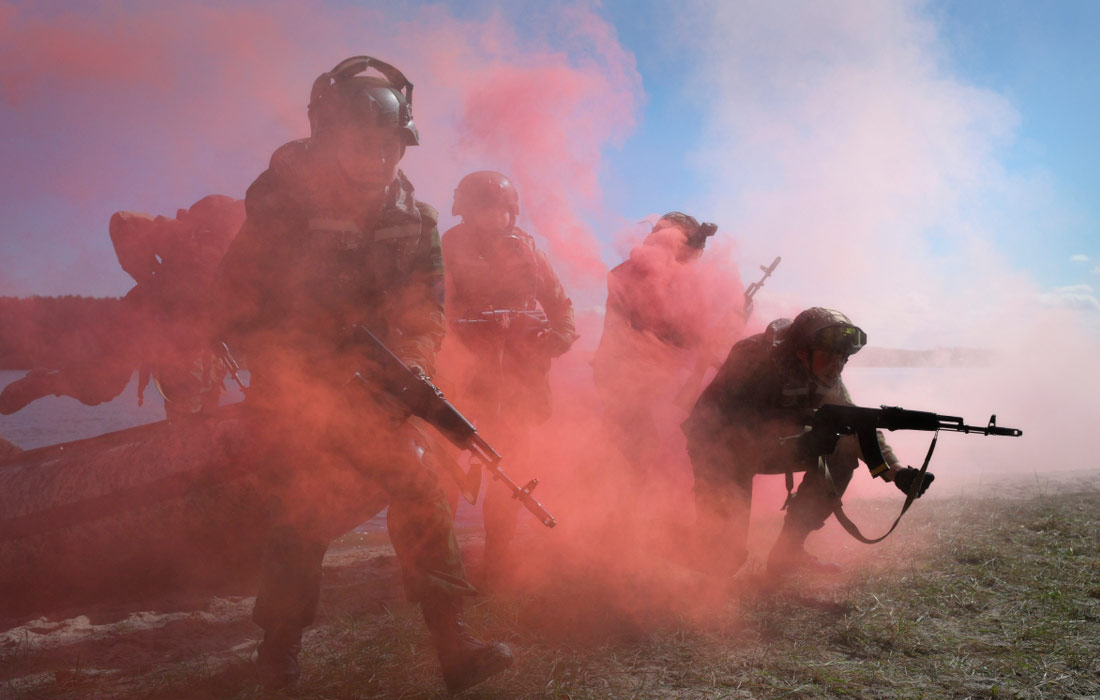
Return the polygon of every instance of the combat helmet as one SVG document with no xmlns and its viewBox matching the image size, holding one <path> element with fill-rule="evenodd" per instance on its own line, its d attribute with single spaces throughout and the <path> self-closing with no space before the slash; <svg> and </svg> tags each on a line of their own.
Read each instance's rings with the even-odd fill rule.
<svg viewBox="0 0 1100 700">
<path fill-rule="evenodd" d="M 783 330 L 784 344 L 792 351 L 804 349 L 829 351 L 848 356 L 856 353 L 867 344 L 867 334 L 852 322 L 850 318 L 838 311 L 820 307 L 812 307 L 799 313 L 787 328 Z"/>
<path fill-rule="evenodd" d="M 308 111 L 312 138 L 336 125 L 355 123 L 399 131 L 405 146 L 419 145 L 419 134 L 412 117 L 412 85 L 400 70 L 385 62 L 368 56 L 355 56 L 342 61 L 331 70 L 320 75 L 312 86 Z M 377 70 L 383 77 L 358 75 L 369 69 Z"/>
<path fill-rule="evenodd" d="M 511 212 L 514 221 L 519 216 L 519 199 L 518 190 L 508 177 L 496 171 L 475 171 L 462 178 L 454 192 L 452 215 L 465 216 L 476 210 L 494 206 L 503 206 Z"/>
</svg>

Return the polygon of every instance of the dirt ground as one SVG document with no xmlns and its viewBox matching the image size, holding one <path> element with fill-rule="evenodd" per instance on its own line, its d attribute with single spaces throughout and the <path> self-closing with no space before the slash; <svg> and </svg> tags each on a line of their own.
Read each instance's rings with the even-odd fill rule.
<svg viewBox="0 0 1100 700">
<path fill-rule="evenodd" d="M 890 540 L 873 548 L 825 534 L 812 548 L 828 545 L 846 573 L 830 579 L 792 579 L 782 586 L 761 586 L 759 556 L 719 588 L 673 565 L 644 572 L 613 571 L 616 587 L 586 562 L 557 568 L 553 581 L 522 581 L 496 595 L 473 599 L 468 616 L 475 627 L 512 645 L 518 660 L 512 668 L 464 695 L 481 698 L 963 698 L 1100 698 L 1100 490 L 1039 485 L 996 498 L 956 497 L 922 499 Z M 321 615 L 305 637 L 302 682 L 294 688 L 270 695 L 248 680 L 247 663 L 260 634 L 249 620 L 251 597 L 180 597 L 123 606 L 103 606 L 19 621 L 0 634 L 0 698 L 445 698 L 427 635 L 415 609 L 403 601 L 399 573 L 390 547 L 374 536 L 340 540 L 327 557 Z M 852 518 L 889 523 L 895 503 L 868 501 L 849 505 Z M 470 534 L 461 540 L 470 566 L 477 569 L 481 546 L 479 537 Z M 676 582 L 677 601 L 663 599 L 657 577 Z M 697 590 L 711 594 L 705 605 L 684 604 Z"/>
</svg>

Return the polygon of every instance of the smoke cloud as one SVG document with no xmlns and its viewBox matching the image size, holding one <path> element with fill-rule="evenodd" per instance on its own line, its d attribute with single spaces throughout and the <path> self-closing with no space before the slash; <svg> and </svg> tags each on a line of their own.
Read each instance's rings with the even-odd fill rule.
<svg viewBox="0 0 1100 700">
<path fill-rule="evenodd" d="M 858 404 L 886 403 L 962 416 L 979 425 L 994 411 L 1005 424 L 1024 429 L 1024 437 L 1016 440 L 951 436 L 940 441 L 938 478 L 1013 470 L 1019 473 L 1092 467 L 1084 462 L 1088 397 L 1100 389 L 1099 376 L 1088 370 L 1100 351 L 1095 294 L 1085 285 L 1043 291 L 1030 272 L 1011 260 L 1007 250 L 1043 220 L 1059 216 L 1065 208 L 1041 173 L 1015 171 L 1003 164 L 1022 118 L 1006 97 L 958 78 L 951 70 L 950 53 L 924 3 L 743 3 L 735 5 L 701 2 L 682 15 L 681 32 L 698 40 L 701 75 L 695 89 L 709 124 L 705 151 L 697 154 L 714 186 L 702 200 L 734 228 L 748 260 L 783 254 L 783 266 L 758 309 L 762 321 L 818 304 L 843 310 L 868 332 L 872 346 L 917 348 L 964 347 L 992 349 L 995 358 L 989 368 L 894 371 L 859 369 L 858 355 L 845 375 Z M 919 460 L 926 436 L 890 436 L 910 462 Z M 1051 417 L 1052 404 L 1062 406 L 1057 421 Z M 868 483 L 855 480 L 857 493 Z"/>
<path fill-rule="evenodd" d="M 540 31 L 520 30 L 499 14 L 469 20 L 436 5 L 402 10 L 307 6 L 280 2 L 234 6 L 115 4 L 92 11 L 0 3 L 0 129 L 23 137 L 0 143 L 0 216 L 6 228 L 0 247 L 0 294 L 121 293 L 129 286 L 105 235 L 109 215 L 122 208 L 167 213 L 212 191 L 240 197 L 278 145 L 309 134 L 304 110 L 313 78 L 346 56 L 368 53 L 399 66 L 415 85 L 414 114 L 422 139 L 401 164 L 423 199 L 438 207 L 446 230 L 453 187 L 466 172 L 501 170 L 519 185 L 522 227 L 535 234 L 575 301 L 582 341 L 553 365 L 554 417 L 532 433 L 528 464 L 517 465 L 516 476 L 539 475 L 539 496 L 563 524 L 550 532 L 520 514 L 541 555 L 520 578 L 547 582 L 547 566 L 589 577 L 624 614 L 648 615 L 656 605 L 675 611 L 725 599 L 676 564 L 676 527 L 691 521 L 690 471 L 677 425 L 687 412 L 664 396 L 658 401 L 659 439 L 652 466 L 635 463 L 607 434 L 603 398 L 594 388 L 589 360 L 601 334 L 606 275 L 600 252 L 615 245 L 624 256 L 649 230 L 594 231 L 592 221 L 625 223 L 646 212 L 606 212 L 601 200 L 602 153 L 629 134 L 644 98 L 635 62 L 607 22 L 588 6 L 542 11 Z M 939 484 L 1008 468 L 1021 472 L 1083 467 L 1091 403 L 1099 389 L 1095 292 L 1080 286 L 1045 291 L 1004 253 L 1006 242 L 1058 201 L 1001 162 L 1021 119 L 1007 98 L 954 77 L 935 27 L 919 3 L 697 3 L 686 6 L 673 28 L 698 63 L 690 89 L 708 122 L 704 148 L 696 156 L 710 186 L 690 205 L 711 213 L 723 230 L 695 267 L 714 327 L 708 341 L 723 348 L 772 319 L 816 304 L 845 310 L 880 347 L 991 349 L 991 366 L 890 372 L 851 367 L 845 376 L 858 404 L 886 403 L 962 416 L 980 425 L 991 412 L 1026 434 L 1020 439 L 947 436 L 933 467 Z M 737 304 L 740 261 L 766 262 L 781 254 L 784 264 L 759 297 L 747 329 L 736 321 Z M 889 436 L 904 460 L 919 461 L 926 436 Z M 781 477 L 759 486 L 756 512 L 778 508 Z M 853 494 L 883 495 L 864 473 L 853 483 Z M 681 387 L 693 369 L 688 363 L 666 384 Z"/>
<path fill-rule="evenodd" d="M 633 57 L 618 44 L 612 27 L 586 7 L 543 10 L 543 30 L 523 35 L 498 14 L 482 20 L 459 19 L 441 6 L 389 11 L 343 6 L 320 9 L 279 2 L 225 7 L 198 3 L 174 8 L 124 3 L 97 8 L 42 8 L 9 2 L 0 6 L 0 128 L 23 137 L 4 141 L 0 207 L 5 223 L 0 294 L 121 293 L 127 288 L 104 234 L 110 213 L 124 208 L 166 213 L 213 191 L 240 197 L 279 144 L 308 135 L 305 107 L 313 78 L 347 56 L 368 53 L 399 66 L 415 85 L 414 112 L 424 145 L 410 150 L 403 163 L 422 199 L 437 206 L 446 226 L 452 190 L 462 175 L 477 169 L 498 169 L 512 176 L 524 194 L 522 223 L 547 239 L 574 287 L 601 276 L 598 240 L 586 221 L 600 206 L 601 151 L 629 133 L 642 92 Z"/>
</svg>

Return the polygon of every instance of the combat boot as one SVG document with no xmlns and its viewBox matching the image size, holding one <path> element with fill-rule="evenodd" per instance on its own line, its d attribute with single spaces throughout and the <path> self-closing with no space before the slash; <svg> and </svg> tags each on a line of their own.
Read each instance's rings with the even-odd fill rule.
<svg viewBox="0 0 1100 700">
<path fill-rule="evenodd" d="M 766 569 L 767 576 L 771 578 L 779 578 L 801 572 L 809 572 L 833 575 L 841 573 L 842 569 L 837 563 L 823 560 L 816 557 L 807 552 L 801 545 L 783 552 L 774 547 L 769 557 Z"/>
<path fill-rule="evenodd" d="M 809 532 L 789 525 L 789 521 L 784 526 L 777 541 L 770 552 L 766 567 L 766 576 L 771 579 L 778 579 L 801 572 L 809 572 L 823 574 L 840 574 L 841 568 L 835 563 L 821 560 L 807 552 L 804 547 L 805 540 Z"/>
<path fill-rule="evenodd" d="M 513 654 L 507 645 L 479 640 L 470 633 L 462 618 L 462 601 L 460 597 L 439 595 L 425 600 L 422 605 L 425 620 L 432 635 L 447 690 L 451 693 L 458 693 L 479 683 L 510 666 L 514 660 Z"/>
<path fill-rule="evenodd" d="M 301 646 L 302 630 L 295 628 L 265 630 L 265 636 L 257 651 L 256 668 L 258 679 L 263 686 L 269 689 L 282 688 L 296 683 L 300 677 L 298 658 Z"/>
</svg>

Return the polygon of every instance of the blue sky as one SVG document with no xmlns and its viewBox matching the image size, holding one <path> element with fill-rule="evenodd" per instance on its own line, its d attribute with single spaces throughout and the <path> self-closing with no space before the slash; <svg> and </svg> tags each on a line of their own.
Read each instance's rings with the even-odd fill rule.
<svg viewBox="0 0 1100 700">
<path fill-rule="evenodd" d="M 1019 114 L 1018 131 L 1001 154 L 1003 166 L 1010 171 L 1037 174 L 1050 185 L 1065 217 L 1047 221 L 1043 229 L 1011 240 L 1017 249 L 1009 253 L 1020 266 L 1032 272 L 1045 287 L 1100 281 L 1092 271 L 1100 262 L 1100 45 L 1095 38 L 1100 22 L 1100 3 L 1088 1 L 1039 3 L 1022 0 L 987 1 L 967 0 L 929 3 L 918 11 L 933 24 L 939 35 L 945 69 L 960 80 L 995 91 L 1007 99 Z M 622 209 L 635 212 L 672 208 L 692 199 L 705 183 L 688 156 L 705 146 L 699 139 L 705 132 L 698 114 L 684 108 L 685 75 L 695 67 L 663 30 L 675 18 L 672 10 L 660 3 L 604 2 L 602 12 L 618 29 L 621 42 L 636 55 L 647 97 L 641 122 L 622 148 L 608 150 L 608 169 L 613 172 L 639 172 L 657 160 L 677 171 L 677 176 L 660 182 L 639 178 L 622 195 Z M 1070 263 L 1074 253 L 1089 256 L 1088 264 Z"/>
<path fill-rule="evenodd" d="M 1040 222 L 1041 228 L 1003 233 L 1008 255 L 1046 287 L 1098 282 L 1100 259 L 1100 80 L 1100 52 L 1094 31 L 1100 26 L 1100 3 L 1082 0 L 1039 3 L 1022 0 L 959 0 L 916 3 L 916 13 L 933 25 L 943 70 L 959 81 L 1000 94 L 1019 114 L 1018 128 L 998 154 L 1005 170 L 1038 180 L 1055 200 L 1059 215 Z M 600 4 L 597 11 L 615 27 L 620 42 L 636 58 L 645 93 L 640 119 L 623 146 L 607 148 L 605 175 L 608 203 L 629 217 L 688 206 L 707 187 L 706 176 L 692 156 L 707 147 L 703 115 L 689 104 L 707 99 L 705 90 L 694 87 L 692 77 L 706 61 L 684 46 L 687 41 L 676 28 L 678 5 L 649 1 L 609 0 Z M 456 11 L 477 17 L 499 10 L 522 25 L 525 17 L 536 27 L 538 14 L 523 6 L 502 10 L 490 3 L 474 3 Z M 625 175 L 650 171 L 660 162 L 663 177 L 631 177 L 627 186 L 620 186 Z M 1089 262 L 1070 262 L 1073 255 L 1086 255 Z M 744 177 L 752 179 L 751 166 Z"/>
<path fill-rule="evenodd" d="M 1051 286 L 1074 276 L 1083 281 L 1086 273 L 1100 263 L 1100 166 L 1100 49 L 1096 42 L 1096 30 L 1100 25 L 1100 3 L 1086 1 L 1041 3 L 1012 0 L 994 3 L 969 0 L 962 2 L 939 2 L 929 7 L 929 14 L 936 20 L 951 51 L 949 58 L 955 71 L 973 82 L 1002 93 L 1018 108 L 1021 117 L 1018 138 L 1005 158 L 1007 167 L 1046 170 L 1055 189 L 1074 213 L 1066 222 L 1053 222 L 1050 231 L 1035 231 L 1036 246 L 1023 249 L 1018 259 L 1033 268 Z M 1087 254 L 1093 264 L 1071 269 L 1070 255 Z"/>
</svg>

